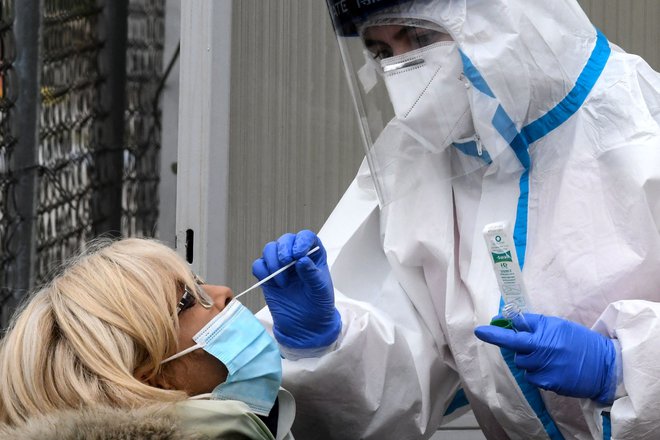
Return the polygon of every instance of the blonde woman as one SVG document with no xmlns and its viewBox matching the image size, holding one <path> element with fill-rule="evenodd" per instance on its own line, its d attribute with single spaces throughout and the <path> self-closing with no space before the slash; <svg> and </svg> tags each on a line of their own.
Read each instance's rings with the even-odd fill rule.
<svg viewBox="0 0 660 440">
<path fill-rule="evenodd" d="M 74 260 L 46 286 L 32 295 L 17 312 L 0 346 L 0 437 L 5 438 L 65 438 L 84 432 L 97 439 L 116 431 L 120 437 L 161 438 L 211 438 L 290 439 L 293 403 L 288 394 L 279 390 L 281 367 L 277 346 L 250 312 L 232 298 L 232 291 L 225 286 L 200 285 L 184 261 L 171 249 L 153 240 L 127 239 L 113 242 L 100 241 Z"/>
</svg>

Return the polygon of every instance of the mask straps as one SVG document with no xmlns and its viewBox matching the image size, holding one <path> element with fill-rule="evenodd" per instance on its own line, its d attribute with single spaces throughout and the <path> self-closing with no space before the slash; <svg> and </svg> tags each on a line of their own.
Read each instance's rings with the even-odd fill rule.
<svg viewBox="0 0 660 440">
<path fill-rule="evenodd" d="M 198 343 L 188 348 L 165 359 L 160 363 L 161 365 L 166 363 L 183 356 L 191 352 L 203 347 L 203 345 Z"/>
</svg>

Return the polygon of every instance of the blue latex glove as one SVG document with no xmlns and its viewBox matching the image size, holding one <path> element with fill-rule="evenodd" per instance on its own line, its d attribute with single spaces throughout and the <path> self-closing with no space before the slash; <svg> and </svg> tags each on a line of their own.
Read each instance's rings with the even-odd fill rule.
<svg viewBox="0 0 660 440">
<path fill-rule="evenodd" d="M 266 277 L 292 261 L 298 260 L 294 266 L 262 285 L 263 292 L 274 321 L 274 334 L 279 343 L 286 347 L 297 349 L 305 349 L 327 347 L 336 341 L 341 329 L 341 318 L 334 304 L 334 290 L 327 263 L 326 252 L 319 238 L 310 230 L 304 230 L 296 234 L 284 234 L 275 242 L 269 242 L 264 248 L 262 257 L 254 261 L 252 268 L 254 276 L 260 280 Z M 304 255 L 317 245 L 321 248 L 309 256 Z"/>
<path fill-rule="evenodd" d="M 477 327 L 474 334 L 482 340 L 515 352 L 515 363 L 517 367 L 526 371 L 525 377 L 527 381 L 543 389 L 554 391 L 558 394 L 572 397 L 589 398 L 603 404 L 610 404 L 613 400 L 617 381 L 616 364 L 616 349 L 611 340 L 579 324 L 556 317 L 524 313 L 525 318 L 532 332 L 517 332 L 491 325 Z"/>
</svg>

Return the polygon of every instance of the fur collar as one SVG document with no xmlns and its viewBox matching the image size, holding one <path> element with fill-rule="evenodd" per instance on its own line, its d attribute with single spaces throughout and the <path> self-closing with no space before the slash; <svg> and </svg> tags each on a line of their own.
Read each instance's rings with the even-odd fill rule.
<svg viewBox="0 0 660 440">
<path fill-rule="evenodd" d="M 89 408 L 80 410 L 62 410 L 28 420 L 25 424 L 14 427 L 0 425 L 0 440 L 6 440 L 24 439 L 29 440 L 47 440 L 51 439 L 74 440 L 121 440 L 133 439 L 166 440 L 201 439 L 203 437 L 192 434 L 183 430 L 175 414 L 174 406 L 162 404 L 131 410 L 102 407 Z"/>
</svg>

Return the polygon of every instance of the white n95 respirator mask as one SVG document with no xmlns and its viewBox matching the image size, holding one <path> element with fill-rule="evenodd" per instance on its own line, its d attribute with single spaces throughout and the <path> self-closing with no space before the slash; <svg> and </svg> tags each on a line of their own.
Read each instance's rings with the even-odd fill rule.
<svg viewBox="0 0 660 440">
<path fill-rule="evenodd" d="M 442 41 L 396 56 L 381 60 L 381 66 L 386 87 L 398 122 L 414 133 L 420 143 L 431 152 L 444 149 L 454 142 L 471 137 L 475 134 L 465 84 L 462 79 L 462 63 L 457 44 L 453 41 Z"/>
<path fill-rule="evenodd" d="M 216 358 L 225 365 L 229 373 L 226 381 L 218 385 L 211 394 L 211 399 L 243 401 L 255 414 L 267 416 L 275 403 L 282 379 L 281 357 L 277 344 L 253 314 L 238 301 L 233 299 L 227 307 L 204 326 L 193 338 L 197 344 L 166 359 L 162 363 L 168 362 L 200 348 Z"/>
</svg>

